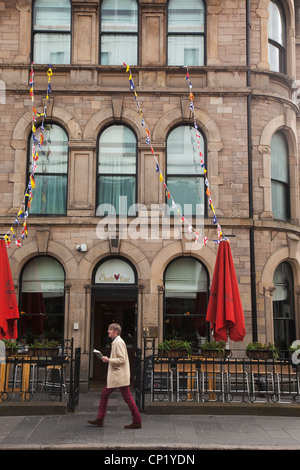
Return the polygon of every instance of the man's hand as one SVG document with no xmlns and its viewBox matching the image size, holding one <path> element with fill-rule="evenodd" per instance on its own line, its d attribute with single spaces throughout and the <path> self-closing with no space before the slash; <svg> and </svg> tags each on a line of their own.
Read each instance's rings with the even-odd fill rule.
<svg viewBox="0 0 300 470">
<path fill-rule="evenodd" d="M 109 358 L 106 356 L 104 356 L 101 358 L 103 362 L 108 363 L 109 362 Z"/>
</svg>

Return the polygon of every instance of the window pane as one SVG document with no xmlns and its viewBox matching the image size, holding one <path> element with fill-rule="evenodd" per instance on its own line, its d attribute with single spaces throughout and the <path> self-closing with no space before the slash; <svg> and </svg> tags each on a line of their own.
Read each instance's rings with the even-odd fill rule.
<svg viewBox="0 0 300 470">
<path fill-rule="evenodd" d="M 68 155 L 68 139 L 67 135 L 63 129 L 56 125 L 50 124 L 44 126 L 42 150 L 40 150 L 37 143 L 34 143 L 39 156 L 37 163 L 37 167 L 36 174 L 63 173 L 67 173 Z M 36 139 L 39 141 L 40 137 L 40 127 L 35 134 Z M 31 146 L 30 163 L 32 166 L 32 147 L 33 143 L 31 138 Z"/>
<path fill-rule="evenodd" d="M 57 215 L 66 213 L 67 182 L 67 176 L 35 175 L 35 181 L 36 185 L 33 194 L 33 198 L 31 204 L 30 213 L 43 215 L 50 214 Z"/>
<path fill-rule="evenodd" d="M 70 64 L 70 57 L 71 39 L 69 34 L 44 34 L 36 33 L 34 36 L 34 62 L 41 64 Z"/>
<path fill-rule="evenodd" d="M 137 65 L 137 35 L 101 35 L 101 65 L 119 65 L 124 62 L 133 65 Z"/>
<path fill-rule="evenodd" d="M 136 185 L 136 181 L 135 177 L 131 176 L 99 176 L 99 198 L 98 203 L 99 205 L 106 204 L 110 205 L 113 207 L 116 214 L 127 214 L 129 209 L 135 202 Z M 104 215 L 99 212 L 98 210 L 96 215 Z M 112 212 L 107 211 L 108 214 Z"/>
<path fill-rule="evenodd" d="M 59 340 L 63 339 L 64 325 L 64 272 L 62 266 L 54 259 L 47 257 L 42 257 L 31 260 L 27 265 L 24 270 L 22 278 L 21 314 L 19 324 L 19 339 L 24 338 L 28 344 L 32 343 L 36 338 L 40 340 L 45 338 Z"/>
<path fill-rule="evenodd" d="M 71 5 L 69 0 L 60 0 L 56 1 L 50 0 L 38 0 L 35 2 L 34 13 L 34 30 L 54 30 L 71 31 Z"/>
<path fill-rule="evenodd" d="M 185 126 L 181 126 L 174 129 L 169 135 L 167 141 L 167 174 L 179 175 L 183 174 L 187 175 L 204 175 L 203 169 L 200 165 L 200 158 L 199 154 L 201 149 L 203 156 L 205 151 L 204 146 L 204 140 L 201 134 L 199 139 L 200 143 L 200 150 L 198 147 L 196 131 L 193 127 Z"/>
<path fill-rule="evenodd" d="M 284 46 L 285 42 L 284 20 L 282 16 L 281 12 L 277 5 L 273 2 L 270 2 L 268 8 L 269 17 L 268 24 L 268 34 L 269 38 L 281 45 Z"/>
<path fill-rule="evenodd" d="M 136 140 L 135 136 L 131 130 L 124 126 L 112 126 L 108 128 L 101 134 L 99 142 L 99 173 L 128 174 L 135 174 L 136 170 Z"/>
<path fill-rule="evenodd" d="M 288 151 L 287 147 L 286 140 L 283 134 L 278 132 L 272 136 L 271 143 L 271 178 L 283 182 L 288 183 Z"/>
<path fill-rule="evenodd" d="M 199 32 L 204 32 L 204 9 L 203 2 L 198 0 L 192 0 L 188 2 L 185 2 L 181 0 L 170 0 L 168 8 L 168 32 Z"/>
<path fill-rule="evenodd" d="M 200 178 L 168 177 L 167 181 L 167 185 L 170 192 L 177 206 L 181 207 L 182 212 L 185 216 L 190 215 L 204 215 L 204 179 Z M 171 208 L 172 200 L 168 199 L 168 204 Z"/>
<path fill-rule="evenodd" d="M 203 265 L 194 259 L 188 258 L 182 258 L 171 263 L 167 269 L 165 276 L 165 293 L 166 297 L 195 298 L 198 291 L 207 292 L 207 274 Z"/>
<path fill-rule="evenodd" d="M 138 19 L 137 12 L 138 14 L 137 4 L 136 0 L 122 0 L 121 2 L 117 0 L 104 0 L 102 4 L 101 17 L 101 31 L 104 32 L 108 31 L 111 32 L 137 32 L 138 28 Z"/>
<path fill-rule="evenodd" d="M 68 156 L 68 138 L 64 130 L 58 126 L 53 124 L 46 124 L 43 133 L 44 140 L 43 141 L 42 150 L 39 149 L 38 145 L 35 141 L 34 143 L 38 156 L 37 165 L 35 173 L 35 187 L 33 193 L 33 198 L 31 204 L 30 213 L 35 214 L 66 214 L 67 186 Z M 33 158 L 32 160 L 33 136 L 31 142 L 30 162 L 29 173 L 31 173 Z M 34 135 L 39 142 L 40 136 L 40 127 Z"/>
<path fill-rule="evenodd" d="M 288 218 L 287 205 L 287 186 L 279 182 L 272 180 L 271 184 L 272 202 L 272 211 L 275 218 L 276 219 L 283 220 L 287 220 Z"/>
<path fill-rule="evenodd" d="M 184 65 L 193 66 L 200 66 L 204 65 L 204 37 L 202 36 L 191 35 L 187 36 L 182 35 L 178 36 L 168 36 L 168 65 L 176 65 L 180 66 Z"/>
<path fill-rule="evenodd" d="M 208 293 L 207 294 L 208 284 L 207 274 L 203 265 L 197 261 L 191 258 L 183 258 L 173 261 L 166 270 L 165 279 L 165 338 L 176 337 L 192 341 L 194 346 L 199 346 L 203 340 L 207 335 L 207 323 L 205 319 L 207 307 Z"/>
</svg>

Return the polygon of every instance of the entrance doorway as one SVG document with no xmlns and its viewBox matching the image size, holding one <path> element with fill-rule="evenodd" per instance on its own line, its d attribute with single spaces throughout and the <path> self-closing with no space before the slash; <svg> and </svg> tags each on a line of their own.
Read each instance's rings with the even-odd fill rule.
<svg viewBox="0 0 300 470">
<path fill-rule="evenodd" d="M 93 320 L 92 347 L 101 351 L 103 355 L 110 356 L 110 340 L 107 333 L 108 327 L 111 323 L 119 323 L 122 328 L 121 338 L 125 341 L 127 347 L 130 365 L 131 381 L 133 381 L 134 375 L 134 356 L 136 345 L 136 298 L 129 299 L 119 298 L 112 300 L 103 298 L 93 300 Z M 92 357 L 92 366 L 91 370 L 93 383 L 102 382 L 106 383 L 107 371 L 107 365 L 97 358 L 94 353 Z"/>
</svg>

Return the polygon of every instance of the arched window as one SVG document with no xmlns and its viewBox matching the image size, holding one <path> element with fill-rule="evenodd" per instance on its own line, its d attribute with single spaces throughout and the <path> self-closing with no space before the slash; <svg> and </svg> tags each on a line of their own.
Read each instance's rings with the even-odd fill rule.
<svg viewBox="0 0 300 470">
<path fill-rule="evenodd" d="M 285 136 L 282 132 L 276 132 L 271 139 L 271 182 L 272 204 L 272 211 L 275 219 L 286 220 L 290 218 L 289 184 L 288 148 Z"/>
<path fill-rule="evenodd" d="M 103 0 L 101 4 L 100 27 L 100 61 L 101 65 L 120 65 L 124 62 L 131 65 L 138 65 L 138 6 L 136 0 Z"/>
<path fill-rule="evenodd" d="M 104 215 L 104 213 L 113 214 L 127 214 L 130 207 L 136 203 L 136 190 L 137 186 L 136 179 L 137 151 L 137 142 L 135 134 L 127 127 L 123 125 L 114 125 L 107 128 L 101 133 L 98 143 L 99 150 L 98 167 L 97 196 L 97 215 Z M 100 206 L 104 207 L 103 205 L 107 206 L 102 211 Z"/>
<path fill-rule="evenodd" d="M 167 61 L 168 65 L 191 66 L 201 66 L 205 65 L 205 6 L 203 0 L 193 0 L 189 1 L 175 0 L 170 0 L 168 4 L 167 23 L 168 27 L 167 56 Z"/>
<path fill-rule="evenodd" d="M 34 175 L 35 179 L 35 187 L 31 204 L 30 213 L 41 215 L 59 215 L 66 214 L 67 198 L 68 148 L 68 137 L 65 131 L 57 125 L 53 124 L 44 124 L 42 149 L 39 148 L 37 143 L 33 141 L 33 136 L 31 136 L 30 146 L 29 165 L 28 173 L 31 173 L 33 161 L 33 144 L 37 148 L 39 157 Z M 38 136 L 42 128 L 38 128 L 34 136 L 39 140 Z"/>
<path fill-rule="evenodd" d="M 206 340 L 208 331 L 207 324 L 205 319 L 208 301 L 208 276 L 206 267 L 195 258 L 184 258 L 179 258 L 171 262 L 165 271 L 164 281 L 165 291 L 164 320 L 164 335 L 166 339 L 171 338 L 177 338 L 192 341 L 194 346 L 196 347 Z"/>
<path fill-rule="evenodd" d="M 32 343 L 34 339 L 39 339 L 42 337 L 48 339 L 62 340 L 64 337 L 64 292 L 65 276 L 64 271 L 60 263 L 53 258 L 46 256 L 43 256 L 33 259 L 27 263 L 22 273 L 21 284 L 20 318 L 19 325 L 19 339 L 25 338 L 28 344 Z"/>
<path fill-rule="evenodd" d="M 205 160 L 205 144 L 204 139 L 200 131 L 190 126 L 179 126 L 172 130 L 168 136 L 167 141 L 167 154 L 166 177 L 168 189 L 176 205 L 180 206 L 184 215 L 204 215 L 205 209 L 205 177 L 199 154 L 198 141 L 199 140 L 202 153 Z M 168 205 L 172 206 L 172 198 L 167 198 Z M 196 138 L 196 131 L 200 137 Z"/>
<path fill-rule="evenodd" d="M 71 54 L 71 4 L 70 0 L 35 0 L 33 11 L 33 62 L 40 64 L 70 64 Z"/>
<path fill-rule="evenodd" d="M 286 262 L 282 262 L 277 268 L 274 274 L 273 280 L 275 288 L 273 295 L 273 312 L 274 334 L 274 341 L 279 350 L 288 350 L 293 341 L 296 339 L 295 334 L 294 294 L 293 277 L 291 266 Z"/>
<path fill-rule="evenodd" d="M 286 31 L 285 16 L 281 4 L 276 0 L 274 1 L 270 1 L 268 8 L 269 17 L 268 24 L 268 35 L 269 57 L 270 70 L 283 73 L 286 73 Z"/>
</svg>

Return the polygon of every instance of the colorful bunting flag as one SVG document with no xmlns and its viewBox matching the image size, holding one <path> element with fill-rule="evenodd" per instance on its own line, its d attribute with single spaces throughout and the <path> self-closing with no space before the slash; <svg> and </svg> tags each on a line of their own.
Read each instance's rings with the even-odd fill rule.
<svg viewBox="0 0 300 470">
<path fill-rule="evenodd" d="M 28 209 L 30 209 L 33 196 L 32 190 L 35 188 L 36 184 L 34 176 L 37 168 L 37 162 L 39 157 L 37 149 L 34 143 L 38 144 L 38 149 L 42 149 L 43 140 L 44 120 L 46 115 L 47 105 L 49 101 L 49 94 L 52 92 L 51 83 L 50 83 L 53 72 L 50 64 L 47 72 L 48 80 L 45 105 L 42 113 L 38 113 L 34 104 L 35 99 L 34 94 L 34 71 L 33 64 L 32 62 L 29 81 L 30 90 L 30 94 L 32 102 L 32 136 L 33 138 L 32 155 L 33 162 L 28 184 L 26 189 L 21 207 L 12 225 L 4 238 L 8 249 L 11 245 L 11 241 L 10 237 L 16 238 L 14 227 L 17 228 L 21 225 L 19 219 L 21 219 L 23 228 L 20 236 L 15 242 L 16 246 L 20 247 L 22 246 L 21 239 L 24 240 L 28 234 L 27 222 L 28 214 Z M 37 117 L 42 117 L 42 121 L 40 129 L 39 141 L 36 136 L 36 123 Z"/>
<path fill-rule="evenodd" d="M 217 225 L 219 238 L 223 237 L 222 230 L 218 222 L 212 202 L 210 189 L 204 162 L 203 155 L 201 151 L 200 135 L 196 121 L 194 106 L 194 95 L 192 92 L 192 86 L 189 73 L 187 68 L 185 80 L 188 80 L 190 90 L 189 94 L 191 114 L 194 120 L 194 127 L 196 131 L 197 147 L 198 145 L 200 160 L 200 165 L 204 172 L 205 176 L 206 194 L 209 199 L 209 205 L 214 215 L 213 219 L 213 223 Z M 172 201 L 171 206 L 172 209 L 177 209 L 178 216 L 181 218 L 181 223 L 188 223 L 188 232 L 190 233 L 195 232 L 195 243 L 197 243 L 200 235 L 190 223 L 185 218 L 177 206 L 165 182 L 163 175 L 160 170 L 159 164 L 155 155 L 156 172 L 159 173 L 159 180 L 164 183 L 164 188 L 166 191 L 166 197 Z M 136 92 L 130 68 L 130 66 L 125 63 L 122 64 L 126 67 L 126 73 L 129 73 L 129 77 L 130 89 L 134 90 L 134 98 L 137 102 L 138 111 L 141 117 L 142 117 L 142 111 L 139 104 L 137 92 Z M 154 150 L 151 145 L 150 132 L 145 126 L 144 118 L 142 118 L 142 124 L 146 131 L 147 135 L 145 144 L 150 145 L 152 154 L 154 155 Z M 209 239 L 208 238 L 204 236 L 203 241 L 205 247 Z M 197 162 L 195 158 L 194 162 L 197 167 Z"/>
</svg>

